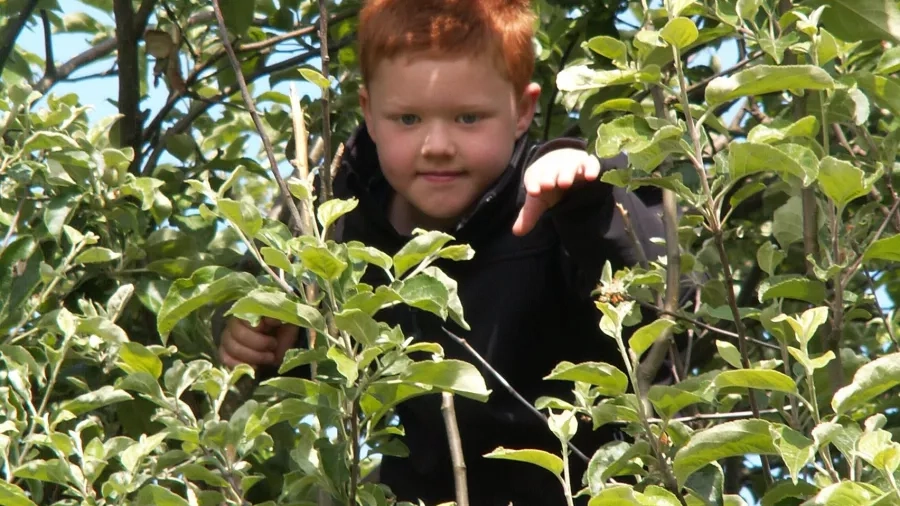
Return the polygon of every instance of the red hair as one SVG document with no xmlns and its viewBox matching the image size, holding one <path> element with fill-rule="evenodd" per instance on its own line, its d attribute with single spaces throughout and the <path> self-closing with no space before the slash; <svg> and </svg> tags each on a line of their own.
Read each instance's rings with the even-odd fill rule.
<svg viewBox="0 0 900 506">
<path fill-rule="evenodd" d="M 440 56 L 488 55 L 492 57 L 498 69 L 513 85 L 517 93 L 522 93 L 532 78 L 535 56 L 532 41 L 535 17 L 530 7 L 530 0 L 367 0 L 361 11 L 358 38 L 360 46 L 360 64 L 364 83 L 370 82 L 379 63 L 384 60 L 417 53 L 436 54 Z"/>
</svg>

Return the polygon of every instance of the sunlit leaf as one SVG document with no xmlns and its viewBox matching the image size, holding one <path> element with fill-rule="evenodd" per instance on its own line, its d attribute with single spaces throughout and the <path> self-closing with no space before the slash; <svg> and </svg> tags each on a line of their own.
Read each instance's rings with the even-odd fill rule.
<svg viewBox="0 0 900 506">
<path fill-rule="evenodd" d="M 727 422 L 695 432 L 689 442 L 677 452 L 674 461 L 674 470 L 679 483 L 683 483 L 694 472 L 708 464 L 724 458 L 752 453 L 759 454 L 777 454 L 777 449 L 773 443 L 770 431 L 771 424 L 763 420 L 753 419 Z"/>
<path fill-rule="evenodd" d="M 562 361 L 543 379 L 550 380 L 579 381 L 596 386 L 602 395 L 612 396 L 621 394 L 625 392 L 628 384 L 627 376 L 621 370 L 610 364 L 599 362 L 586 362 L 578 364 Z"/>
<path fill-rule="evenodd" d="M 733 99 L 749 95 L 761 95 L 769 93 L 791 90 L 829 90 L 834 88 L 834 81 L 827 72 L 818 67 L 810 65 L 785 65 L 781 66 L 759 65 L 726 77 L 719 77 L 710 82 L 706 89 L 706 100 L 711 105 L 723 103 Z"/>
<path fill-rule="evenodd" d="M 841 414 L 853 409 L 888 390 L 900 384 L 900 352 L 882 356 L 860 367 L 855 374 L 851 383 L 841 388 L 835 393 L 831 403 L 832 407 L 836 413 Z"/>
<path fill-rule="evenodd" d="M 719 389 L 734 387 L 751 388 L 784 392 L 789 393 L 797 393 L 797 384 L 792 378 L 778 371 L 770 370 L 742 369 L 744 370 L 732 370 L 719 373 L 714 380 L 714 385 Z"/>
<path fill-rule="evenodd" d="M 543 468 L 558 476 L 562 473 L 564 466 L 562 459 L 557 456 L 541 450 L 526 449 L 524 450 L 516 450 L 500 447 L 483 456 L 486 458 L 515 461 L 529 463 Z"/>
</svg>

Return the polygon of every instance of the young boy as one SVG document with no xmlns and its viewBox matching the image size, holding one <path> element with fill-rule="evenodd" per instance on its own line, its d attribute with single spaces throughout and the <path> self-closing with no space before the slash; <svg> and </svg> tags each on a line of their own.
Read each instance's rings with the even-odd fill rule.
<svg viewBox="0 0 900 506">
<path fill-rule="evenodd" d="M 469 334 L 422 311 L 402 307 L 378 316 L 418 339 L 442 343 L 448 356 L 474 362 L 472 356 L 444 335 L 442 324 L 462 336 L 530 402 L 542 395 L 566 396 L 572 384 L 541 380 L 561 361 L 581 362 L 595 360 L 618 363 L 616 347 L 598 328 L 599 315 L 589 295 L 607 259 L 615 266 L 631 265 L 638 261 L 615 204 L 623 204 L 650 259 L 660 252 L 648 239 L 663 236 L 660 218 L 633 195 L 598 181 L 601 168 L 625 165 L 622 158 L 601 162 L 585 152 L 583 141 L 562 138 L 539 146 L 527 139 L 541 89 L 530 81 L 535 61 L 532 43 L 534 17 L 527 0 L 369 0 L 360 14 L 359 41 L 364 88 L 359 95 L 365 122 L 350 140 L 334 188 L 336 198 L 359 198 L 360 206 L 337 226 L 342 241 L 359 240 L 393 255 L 417 228 L 445 230 L 477 252 L 473 260 L 440 265 L 456 281 L 470 330 Z M 546 471 L 526 464 L 482 458 L 497 447 L 542 449 L 558 454 L 561 448 L 544 423 L 529 412 L 482 370 L 492 394 L 486 405 L 458 397 L 457 414 L 464 448 L 471 505 L 564 505 L 560 483 Z M 454 499 L 453 475 L 438 396 L 425 396 L 398 406 L 411 456 L 405 459 L 385 457 L 380 477 L 402 501 L 422 499 L 429 505 Z M 273 365 L 297 342 L 298 329 L 267 320 L 256 328 L 232 318 L 221 335 L 220 356 L 225 364 Z M 581 432 L 594 439 L 583 448 L 589 455 L 611 436 L 582 425 Z M 573 489 L 578 490 L 585 465 L 573 456 Z"/>
</svg>

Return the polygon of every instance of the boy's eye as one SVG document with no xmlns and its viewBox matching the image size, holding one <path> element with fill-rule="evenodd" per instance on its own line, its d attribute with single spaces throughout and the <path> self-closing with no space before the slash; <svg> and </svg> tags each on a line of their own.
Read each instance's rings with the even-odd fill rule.
<svg viewBox="0 0 900 506">
<path fill-rule="evenodd" d="M 400 122 L 404 125 L 409 126 L 413 125 L 418 122 L 418 117 L 413 114 L 403 114 L 398 117 Z"/>
<path fill-rule="evenodd" d="M 476 123 L 479 119 L 479 115 L 474 113 L 467 114 L 462 114 L 457 118 L 460 123 L 467 124 L 472 124 Z"/>
</svg>

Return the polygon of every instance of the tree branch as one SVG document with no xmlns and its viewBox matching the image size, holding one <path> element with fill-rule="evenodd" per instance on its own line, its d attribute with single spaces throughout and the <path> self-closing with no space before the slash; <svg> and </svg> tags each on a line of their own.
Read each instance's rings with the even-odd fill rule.
<svg viewBox="0 0 900 506">
<path fill-rule="evenodd" d="M 116 40 L 119 77 L 118 82 L 118 109 L 121 116 L 118 122 L 119 138 L 119 147 L 132 147 L 134 151 L 134 158 L 131 167 L 140 167 L 142 138 L 141 134 L 142 128 L 139 108 L 140 104 L 140 88 L 136 85 L 140 80 L 138 60 L 138 34 L 135 14 L 131 0 L 114 0 L 113 7 L 116 25 Z"/>
<path fill-rule="evenodd" d="M 45 50 L 45 74 L 52 76 L 56 74 L 55 60 L 54 58 L 52 38 L 52 32 L 49 17 L 45 9 L 41 9 L 40 14 L 42 22 L 44 36 Z"/>
<path fill-rule="evenodd" d="M 443 332 L 454 341 L 460 345 L 505 388 L 513 397 L 528 409 L 531 413 L 540 418 L 543 422 L 547 423 L 547 417 L 537 409 L 511 386 L 507 380 L 464 339 L 451 332 L 447 328 L 442 327 Z M 584 453 L 569 441 L 568 447 L 581 459 L 587 464 L 590 460 Z"/>
<path fill-rule="evenodd" d="M 2 71 L 15 46 L 15 43 L 18 38 L 21 31 L 27 23 L 38 3 L 38 0 L 30 0 L 25 6 L 20 15 L 15 22 L 10 25 L 0 46 L 0 71 Z"/>
<path fill-rule="evenodd" d="M 330 169 L 332 152 L 331 147 L 330 100 L 330 88 L 324 88 L 322 92 L 321 104 L 322 108 L 322 120 L 323 126 L 322 135 L 324 143 L 324 155 L 322 167 L 322 173 L 320 177 L 322 188 L 319 198 L 322 203 L 332 198 L 333 193 Z M 330 58 L 328 47 L 328 21 L 327 0 L 318 0 L 319 8 L 319 30 L 321 65 L 322 74 L 328 81 L 330 74 L 329 68 Z"/>
<path fill-rule="evenodd" d="M 279 170 L 272 146 L 260 118 L 243 76 L 240 64 L 228 38 L 228 33 L 218 0 L 213 0 L 213 5 L 223 44 L 235 74 L 241 94 L 264 146 L 272 172 L 282 193 L 291 194 Z M 288 204 L 294 228 L 299 229 L 302 220 L 298 209 L 292 199 L 287 199 Z"/>
<path fill-rule="evenodd" d="M 466 472 L 466 466 L 462 449 L 461 438 L 456 417 L 454 400 L 452 394 L 447 392 L 442 392 L 442 404 L 441 408 L 446 428 L 453 470 L 457 506 L 468 506 L 469 502 Z"/>
</svg>

